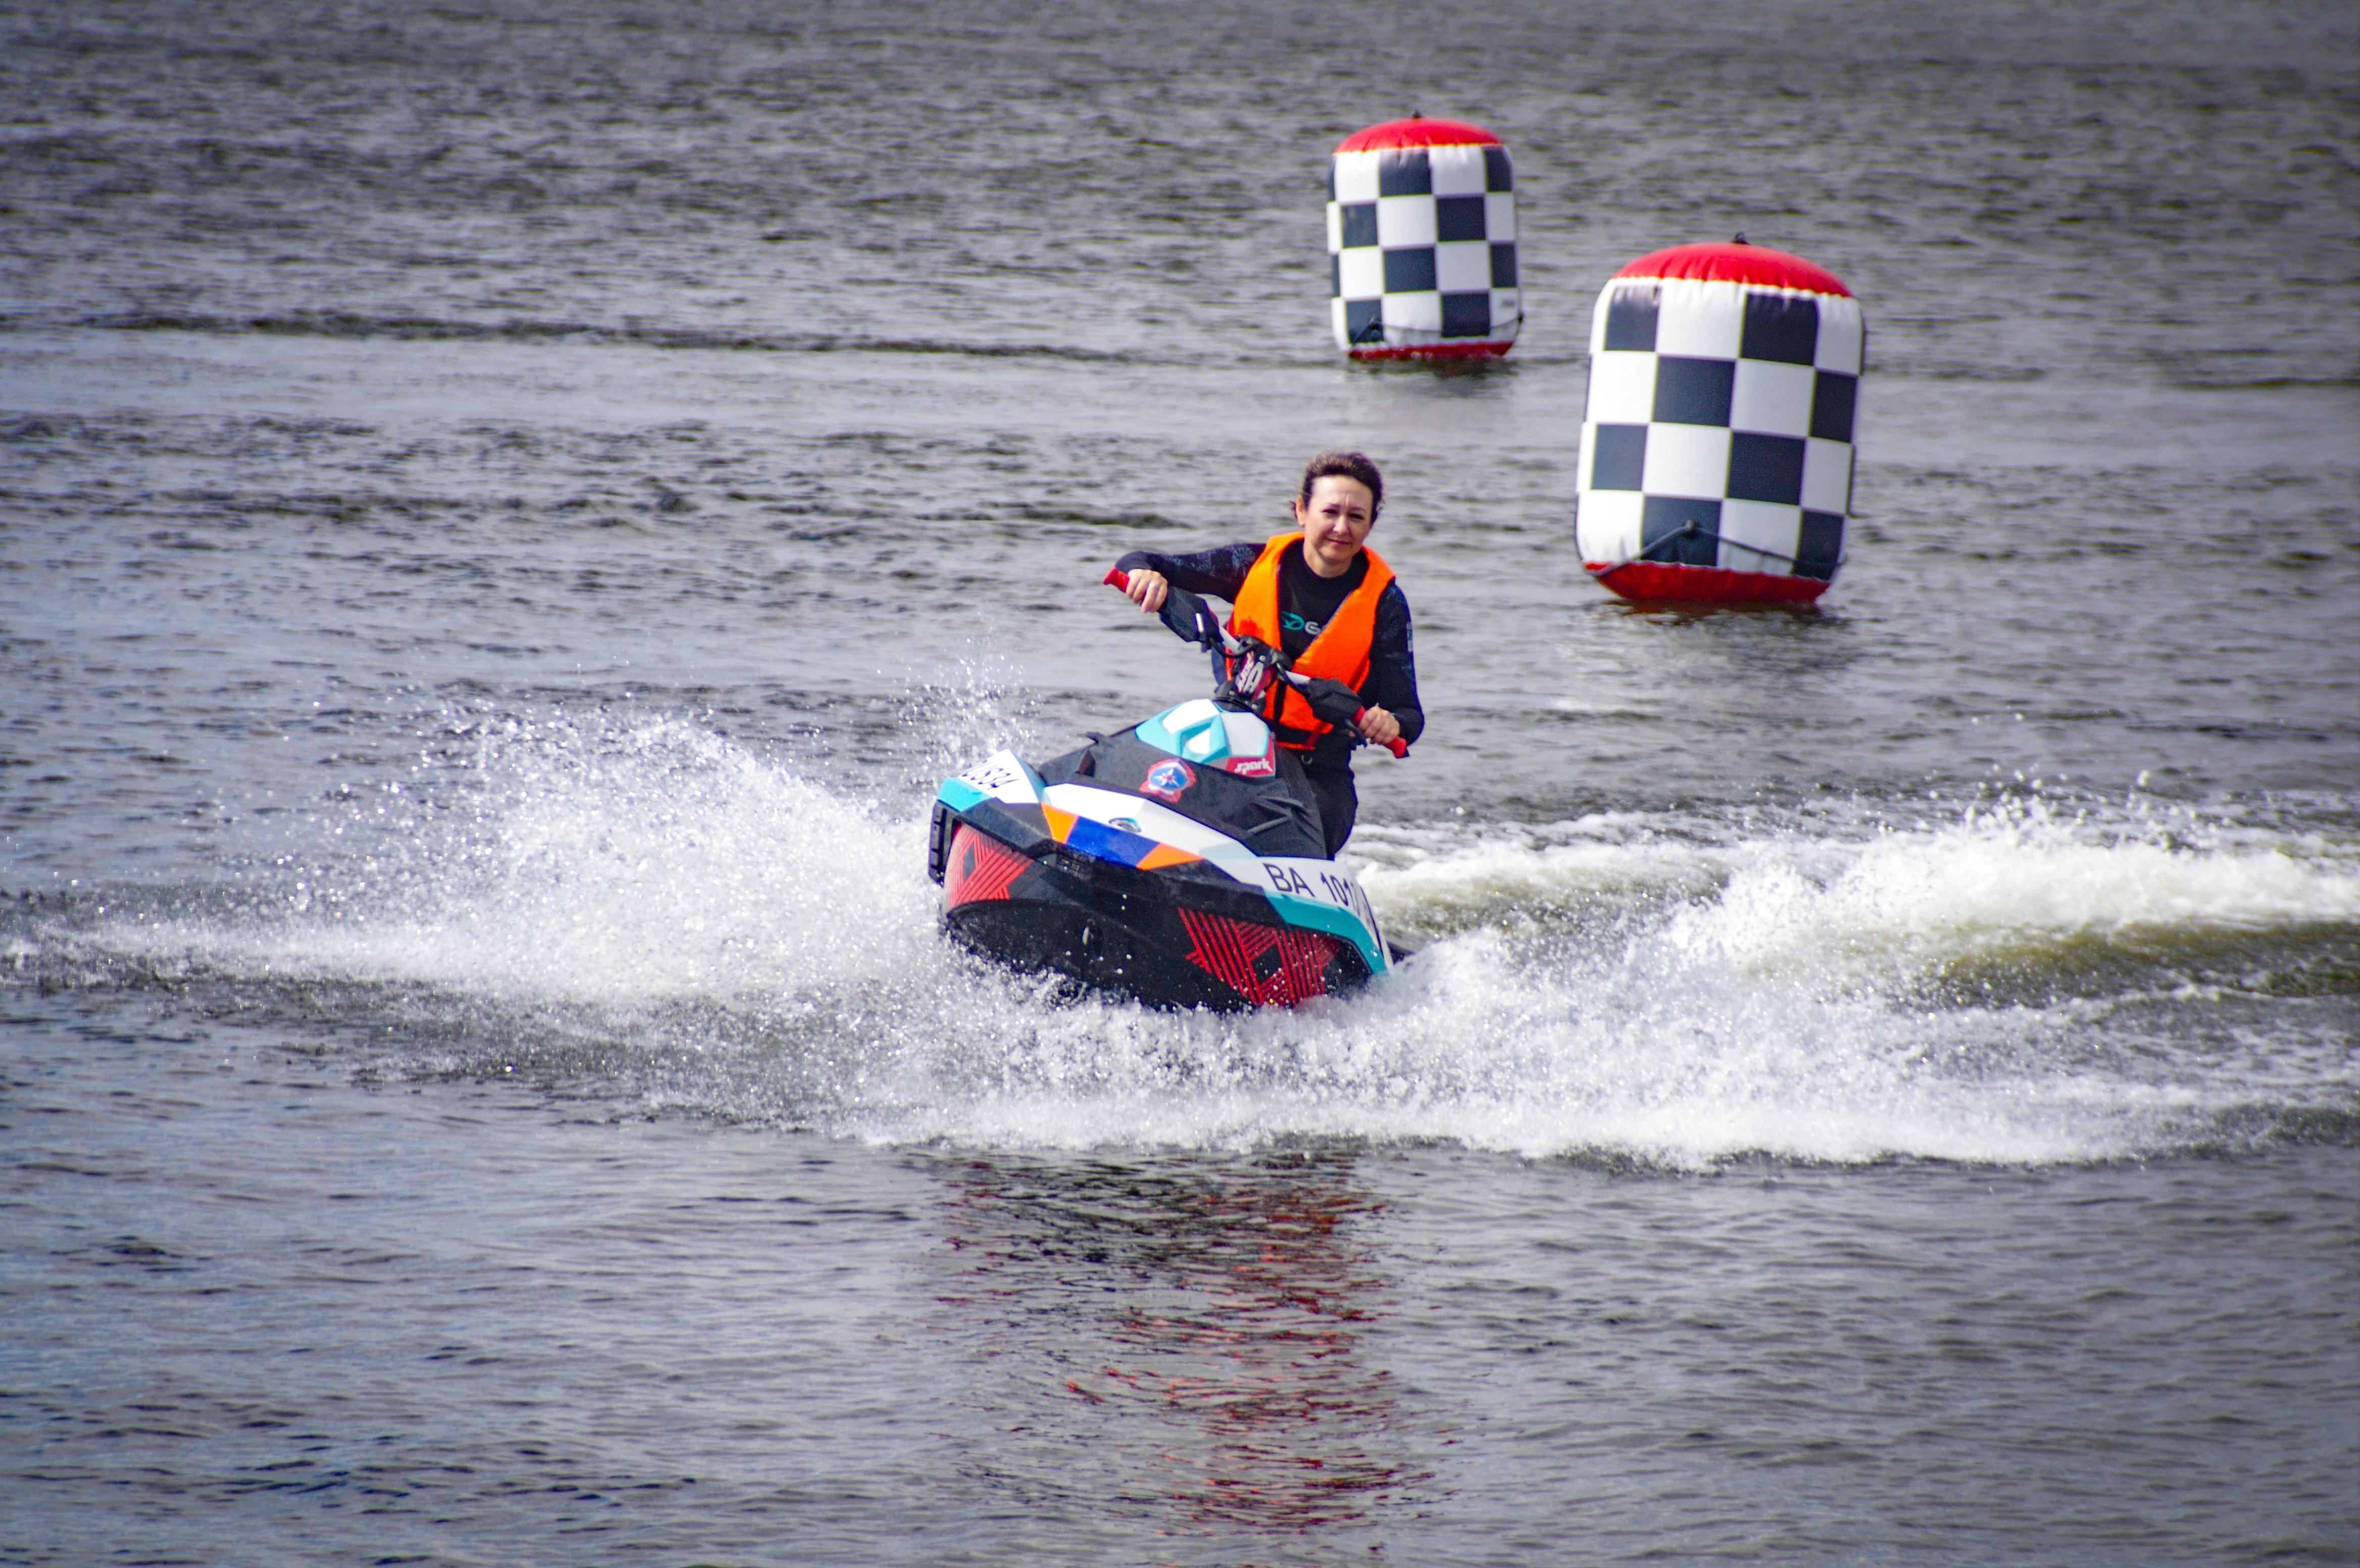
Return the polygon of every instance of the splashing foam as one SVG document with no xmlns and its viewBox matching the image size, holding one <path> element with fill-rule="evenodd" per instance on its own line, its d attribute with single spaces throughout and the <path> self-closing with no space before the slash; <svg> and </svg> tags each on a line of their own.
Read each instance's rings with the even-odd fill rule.
<svg viewBox="0 0 2360 1568">
<path fill-rule="evenodd" d="M 1961 957 L 2114 932 L 2360 920 L 2360 882 L 2347 858 L 2183 844 L 2021 815 L 1983 814 L 1941 828 L 1841 839 L 1793 828 L 1705 847 L 1626 817 L 1404 849 L 1400 835 L 1365 881 L 1389 921 L 1457 924 L 1399 977 L 1363 999 L 1249 1018 L 1162 1014 L 1108 1001 L 1056 1002 L 1049 986 L 972 961 L 940 938 L 915 815 L 845 799 L 743 748 L 676 720 L 615 728 L 512 727 L 481 751 L 466 827 L 426 834 L 402 857 L 323 867 L 295 919 L 112 930 L 115 945 L 184 946 L 203 967 L 266 979 L 419 984 L 504 1007 L 496 1033 L 541 1032 L 544 1066 L 652 1107 L 804 1124 L 882 1142 L 937 1139 L 992 1146 L 1251 1146 L 1294 1135 L 1442 1139 L 1540 1157 L 1586 1149 L 1688 1166 L 1744 1153 L 1846 1161 L 1896 1155 L 2011 1162 L 2114 1157 L 2185 1143 L 2253 1085 L 2191 1055 L 2159 1075 L 2092 1067 L 2088 1018 L 2069 1008 L 1925 1008 L 1908 999 L 1920 977 Z M 1568 929 L 1527 917 L 1535 903 L 1622 912 Z M 2315 1091 L 2339 1104 L 2355 1099 L 2349 1072 Z"/>
<path fill-rule="evenodd" d="M 481 828 L 382 850 L 356 870 L 331 865 L 298 885 L 302 919 L 279 927 L 202 933 L 210 961 L 241 959 L 279 977 L 382 980 L 594 1003 L 644 1003 L 851 988 L 904 971 L 929 948 L 926 888 L 907 874 L 908 830 L 718 738 L 674 719 L 626 728 L 510 725 L 486 740 L 476 766 L 486 794 L 471 817 Z"/>
<path fill-rule="evenodd" d="M 1673 835 L 1644 817 L 1621 815 L 1490 836 L 1437 855 L 1396 832 L 1361 879 L 1382 913 L 1395 924 L 1510 923 L 1533 910 L 1644 897 L 1681 901 L 1651 941 L 1679 947 L 1694 964 L 1731 964 L 1757 979 L 1800 982 L 1821 993 L 1874 986 L 1890 992 L 1958 962 L 2004 957 L 2032 960 L 2062 948 L 2113 940 L 2167 947 L 2173 938 L 2360 923 L 2360 864 L 2348 846 L 2159 825 L 2139 818 L 2092 826 L 2084 812 L 2065 817 L 2038 800 L 1970 811 L 1951 824 L 1852 836 L 1793 828 L 1712 845 Z"/>
<path fill-rule="evenodd" d="M 1584 985 L 1550 971 L 1498 933 L 1481 932 L 1439 944 L 1382 993 L 1357 1004 L 1240 1020 L 1123 1020 L 1120 1030 L 1080 1029 L 1062 1041 L 1035 1036 L 1027 1058 L 1010 1060 L 1002 1083 L 958 1103 L 854 1120 L 869 1136 L 1060 1146 L 1142 1143 L 1244 1147 L 1291 1135 L 1447 1140 L 1537 1157 L 1596 1150 L 1691 1168 L 1742 1152 L 1814 1160 L 1863 1160 L 1900 1153 L 1943 1158 L 2014 1161 L 2108 1157 L 2142 1146 L 2154 1113 L 2172 1112 L 2172 1096 L 2106 1094 L 2096 1104 L 2074 1083 L 1959 1083 L 1925 1069 L 1933 1055 L 1971 1051 L 1991 1034 L 2020 1035 L 2014 1021 L 1901 1019 L 1867 1003 L 1830 1004 L 1790 989 L 1732 986 L 1720 978 L 1642 963 Z"/>
<path fill-rule="evenodd" d="M 2044 954 L 2091 942 L 2125 941 L 2157 945 L 2214 934 L 2360 922 L 2360 878 L 2347 859 L 2297 857 L 2285 846 L 2186 845 L 2116 833 L 2099 842 L 2036 805 L 1977 815 L 1932 833 L 1882 834 L 1822 878 L 1775 847 L 1750 847 L 1716 904 L 1682 910 L 1666 938 L 1697 954 L 1723 959 L 1756 974 L 1807 975 L 1819 984 L 1855 985 L 1992 959 L 2038 960 Z"/>
</svg>

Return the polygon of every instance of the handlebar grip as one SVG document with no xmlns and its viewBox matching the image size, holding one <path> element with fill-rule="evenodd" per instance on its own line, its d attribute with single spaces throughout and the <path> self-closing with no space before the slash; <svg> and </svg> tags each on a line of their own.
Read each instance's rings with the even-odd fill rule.
<svg viewBox="0 0 2360 1568">
<path fill-rule="evenodd" d="M 1201 598 L 1175 586 L 1168 585 L 1160 617 L 1165 626 L 1182 640 L 1218 649 L 1220 629 L 1218 621 L 1207 612 Z M 1110 568 L 1101 581 L 1128 594 L 1131 574 L 1119 567 Z"/>
<path fill-rule="evenodd" d="M 1393 740 L 1383 743 L 1384 747 L 1398 760 L 1405 760 L 1409 752 L 1409 743 L 1397 736 Z M 1360 714 L 1356 714 L 1354 722 L 1356 726 L 1361 715 L 1367 711 L 1364 707 Z"/>
</svg>

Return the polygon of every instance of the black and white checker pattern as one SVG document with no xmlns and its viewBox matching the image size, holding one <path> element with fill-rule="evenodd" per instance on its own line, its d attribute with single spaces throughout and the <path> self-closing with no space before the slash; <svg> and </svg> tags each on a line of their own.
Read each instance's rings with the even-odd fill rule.
<svg viewBox="0 0 2360 1568">
<path fill-rule="evenodd" d="M 1847 297 L 1746 283 L 1618 278 L 1601 295 L 1594 317 L 1587 406 L 1579 458 L 1579 542 L 1585 563 L 1616 565 L 1633 559 L 1831 580 L 1841 555 L 1852 479 L 1854 420 L 1865 330 L 1858 302 Z"/>
<path fill-rule="evenodd" d="M 1331 270 L 1331 323 L 1338 346 L 1351 352 L 1431 350 L 1440 345 L 1504 345 L 1513 340 L 1520 319 L 1513 170 L 1507 149 L 1496 144 L 1344 151 L 1332 157 L 1328 219 Z"/>
</svg>

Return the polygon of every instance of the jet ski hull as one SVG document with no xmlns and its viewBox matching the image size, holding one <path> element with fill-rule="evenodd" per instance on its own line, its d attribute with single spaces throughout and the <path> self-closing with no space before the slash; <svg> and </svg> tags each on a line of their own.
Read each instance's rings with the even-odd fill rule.
<svg viewBox="0 0 2360 1568">
<path fill-rule="evenodd" d="M 1301 771 L 1260 718 L 1199 698 L 1035 768 L 1007 751 L 942 784 L 934 806 L 927 872 L 945 890 L 945 925 L 956 940 L 1015 969 L 1061 973 L 1081 985 L 1164 1007 L 1235 1010 L 1289 1005 L 1360 990 L 1394 961 L 1360 883 L 1325 855 L 1317 807 Z"/>
<path fill-rule="evenodd" d="M 1372 970 L 1354 943 L 1329 932 L 1302 928 L 1277 915 L 1265 895 L 1229 880 L 1126 866 L 1049 843 L 1021 848 L 938 806 L 937 839 L 942 840 L 946 928 L 963 946 L 1021 970 L 1060 973 L 1086 987 L 1162 1007 L 1237 1011 L 1298 1004 L 1318 996 L 1351 993 L 1368 983 Z"/>
</svg>

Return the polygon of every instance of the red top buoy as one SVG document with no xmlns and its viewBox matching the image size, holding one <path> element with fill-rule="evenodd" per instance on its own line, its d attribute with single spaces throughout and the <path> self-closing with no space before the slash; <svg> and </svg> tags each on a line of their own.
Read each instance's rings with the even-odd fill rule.
<svg viewBox="0 0 2360 1568">
<path fill-rule="evenodd" d="M 1666 248 L 1635 260 L 1613 274 L 1616 279 L 1645 279 L 1725 282 L 1797 291 L 1852 298 L 1851 291 L 1830 271 L 1803 258 L 1769 247 L 1739 242 L 1693 244 Z"/>
<path fill-rule="evenodd" d="M 1488 129 L 1463 122 L 1415 116 L 1367 127 L 1342 139 L 1329 160 L 1330 323 L 1337 345 L 1355 359 L 1450 360 L 1496 356 L 1508 352 L 1523 318 L 1518 287 L 1513 169 L 1508 148 Z"/>
<path fill-rule="evenodd" d="M 1485 128 L 1467 123 L 1415 116 L 1367 127 L 1344 138 L 1334 150 L 1337 154 L 1443 146 L 1501 145 L 1500 138 Z"/>
<path fill-rule="evenodd" d="M 1841 280 L 1814 261 L 1738 240 L 1660 249 L 1620 269 L 1600 293 L 1593 319 L 1588 397 L 1581 441 L 1578 537 L 1585 567 L 1610 590 L 1632 600 L 1699 604 L 1811 604 L 1844 563 L 1864 327 L 1860 305 Z"/>
</svg>

